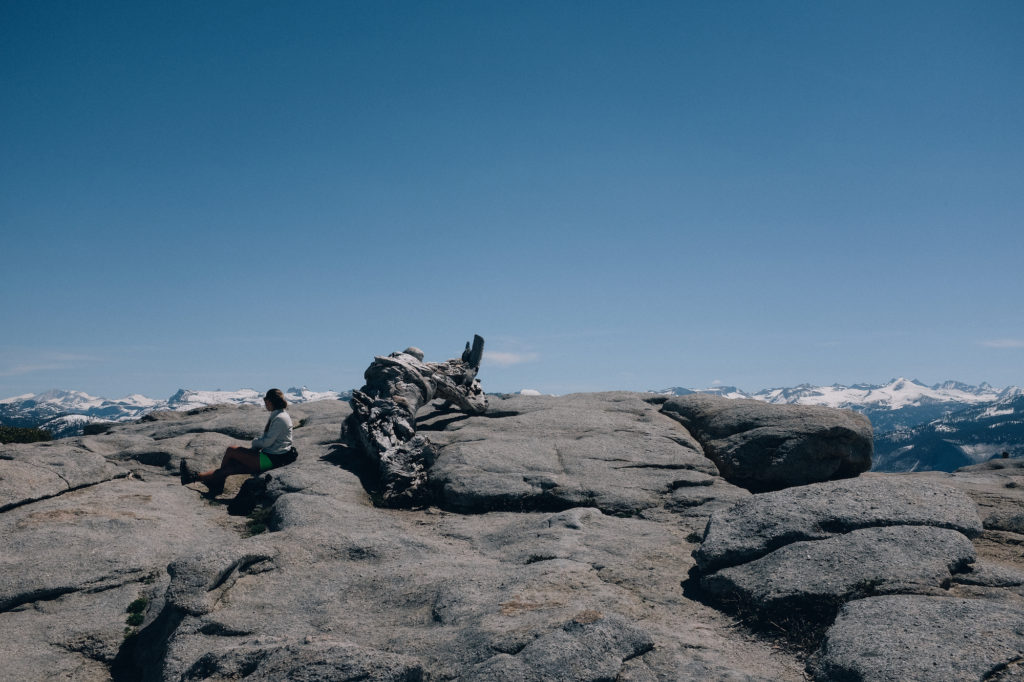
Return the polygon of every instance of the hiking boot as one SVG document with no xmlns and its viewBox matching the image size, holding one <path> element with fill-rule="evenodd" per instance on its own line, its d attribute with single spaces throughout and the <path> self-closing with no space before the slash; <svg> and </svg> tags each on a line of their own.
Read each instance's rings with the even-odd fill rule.
<svg viewBox="0 0 1024 682">
<path fill-rule="evenodd" d="M 186 459 L 181 459 L 179 468 L 181 485 L 187 485 L 198 481 L 199 479 L 198 473 L 195 472 L 189 468 L 185 460 Z"/>
</svg>

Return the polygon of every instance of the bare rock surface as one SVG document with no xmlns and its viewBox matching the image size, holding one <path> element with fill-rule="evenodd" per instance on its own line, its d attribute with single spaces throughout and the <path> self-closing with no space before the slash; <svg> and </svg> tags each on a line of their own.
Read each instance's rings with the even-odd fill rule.
<svg viewBox="0 0 1024 682">
<path fill-rule="evenodd" d="M 869 419 L 855 412 L 815 406 L 776 405 L 754 400 L 736 400 L 705 394 L 693 394 L 668 399 L 661 411 L 682 423 L 701 444 L 706 455 L 715 462 L 724 478 L 737 485 L 759 492 L 829 480 L 856 476 L 870 468 L 873 449 L 873 433 Z"/>
<path fill-rule="evenodd" d="M 795 542 L 754 561 L 718 571 L 702 578 L 701 587 L 720 600 L 738 600 L 747 609 L 756 611 L 768 618 L 801 614 L 806 618 L 831 621 L 839 605 L 852 599 L 879 594 L 942 594 L 957 573 L 964 572 L 976 557 L 974 547 L 965 535 L 953 530 L 929 527 L 893 526 L 860 529 L 823 540 Z"/>
<path fill-rule="evenodd" d="M 492 398 L 487 415 L 467 415 L 434 402 L 419 412 L 415 431 L 427 435 L 437 455 L 423 471 L 430 503 L 410 510 L 381 507 L 379 468 L 337 437 L 350 406 L 337 400 L 291 406 L 298 462 L 255 478 L 233 477 L 219 498 L 200 495 L 203 486 L 182 487 L 173 468 L 179 455 L 200 469 L 216 464 L 224 447 L 261 433 L 267 413 L 243 406 L 164 415 L 66 441 L 0 450 L 0 487 L 12 502 L 0 514 L 0 635 L 5 664 L 0 675 L 20 680 L 466 680 L 805 680 L 805 652 L 763 637 L 712 602 L 689 593 L 698 544 L 707 546 L 703 576 L 750 569 L 758 561 L 779 561 L 779 594 L 799 580 L 824 582 L 830 556 L 845 556 L 842 595 L 878 580 L 936 590 L 953 574 L 949 593 L 1012 610 L 1020 601 L 1021 548 L 1011 531 L 982 530 L 977 506 L 988 515 L 1011 512 L 1019 491 L 991 472 L 930 477 L 866 477 L 758 495 L 724 481 L 695 438 L 642 394 L 612 393 L 574 396 Z M 945 547 L 937 556 L 923 552 L 916 573 L 880 561 L 886 545 Z M 55 483 L 50 469 L 80 470 L 78 487 Z M 798 569 L 801 541 L 815 546 L 810 562 Z M 996 665 L 1004 649 L 972 649 Z M 750 587 L 752 603 L 772 599 Z M 954 574 L 971 556 L 970 535 L 978 559 Z M 251 518 L 230 515 L 241 505 Z M 29 467 L 47 484 L 31 482 Z"/>
<path fill-rule="evenodd" d="M 826 642 L 810 666 L 818 680 L 873 680 L 891 682 L 944 680 L 1024 680 L 1024 610 L 992 601 L 920 596 L 882 596 L 852 602 L 843 607 L 834 625 L 829 629 Z"/>
<path fill-rule="evenodd" d="M 858 478 L 820 483 L 757 495 L 711 517 L 703 542 L 695 555 L 698 567 L 705 573 L 754 560 L 784 545 L 799 541 L 825 539 L 838 534 L 874 526 L 929 526 L 954 529 L 970 537 L 981 535 L 982 526 L 976 506 L 968 496 L 949 485 L 899 477 L 864 476 Z"/>
<path fill-rule="evenodd" d="M 956 473 L 999 472 L 1011 475 L 1024 475 L 1024 457 L 1013 457 L 1009 458 L 996 458 L 980 463 L 959 468 Z"/>
<path fill-rule="evenodd" d="M 104 435 L 129 434 L 133 436 L 141 436 L 155 441 L 159 441 L 191 433 L 220 433 L 233 439 L 250 440 L 262 434 L 267 415 L 259 406 L 238 406 L 223 404 L 199 408 L 185 412 L 155 412 L 145 416 L 138 423 L 113 424 Z"/>
<path fill-rule="evenodd" d="M 654 649 L 654 641 L 647 633 L 618 618 L 604 618 L 599 615 L 585 612 L 561 628 L 534 640 L 514 655 L 501 653 L 474 668 L 465 679 L 491 679 L 548 682 L 583 682 L 593 680 L 617 678 L 624 662 Z"/>
<path fill-rule="evenodd" d="M 183 674 L 181 680 L 244 679 L 254 682 L 277 682 L 281 680 L 356 680 L 370 682 L 418 682 L 424 679 L 424 671 L 416 661 L 402 655 L 372 650 L 349 643 L 323 639 L 305 639 L 299 642 L 283 640 L 264 639 L 239 644 L 228 649 L 210 652 L 204 655 Z"/>
<path fill-rule="evenodd" d="M 732 500 L 746 495 L 721 482 L 712 491 L 718 472 L 688 433 L 635 393 L 575 394 L 563 398 L 523 396 L 492 400 L 488 415 L 447 421 L 445 430 L 431 435 L 439 450 L 427 476 L 439 507 L 469 513 L 497 510 L 556 510 L 582 506 L 595 507 L 609 514 L 632 515 L 670 503 L 681 507 L 696 506 L 726 495 Z M 445 415 L 428 416 L 421 430 L 429 432 L 433 423 L 446 421 Z M 708 487 L 697 495 L 673 495 L 675 490 Z"/>
<path fill-rule="evenodd" d="M 238 541 L 238 534 L 222 526 L 224 520 L 209 507 L 195 504 L 194 494 L 167 478 L 149 481 L 126 477 L 109 480 L 7 511 L 0 516 L 0 631 L 4 634 L 4 652 L 11 665 L 4 668 L 13 680 L 49 679 L 64 670 L 70 679 L 107 679 L 128 633 L 136 631 L 127 625 L 127 607 L 137 599 L 145 600 L 139 616 L 152 619 L 168 583 L 166 565 L 178 554 Z"/>
<path fill-rule="evenodd" d="M 54 441 L 40 444 L 0 444 L 0 511 L 5 511 L 27 503 L 52 497 L 83 487 L 97 484 L 121 476 L 126 476 L 128 472 L 109 462 L 102 456 L 87 452 L 61 441 Z"/>
<path fill-rule="evenodd" d="M 691 578 L 699 578 L 699 591 L 691 593 L 755 623 L 809 651 L 820 647 L 807 668 L 816 680 L 1020 679 L 1020 637 L 1024 638 L 1021 553 L 998 552 L 981 523 L 976 498 L 1001 511 L 1012 507 L 1017 490 L 970 472 L 951 475 L 866 475 L 854 480 L 831 481 L 757 495 L 711 515 Z M 1005 626 L 1015 634 L 996 645 L 982 639 L 994 635 Z M 977 618 L 991 618 L 997 628 L 978 625 Z"/>
</svg>

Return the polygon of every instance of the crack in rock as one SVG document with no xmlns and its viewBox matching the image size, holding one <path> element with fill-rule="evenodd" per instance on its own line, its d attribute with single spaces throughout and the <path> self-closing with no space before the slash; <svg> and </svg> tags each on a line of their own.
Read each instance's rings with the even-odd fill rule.
<svg viewBox="0 0 1024 682">
<path fill-rule="evenodd" d="M 40 588 L 19 593 L 4 599 L 0 599 L 0 613 L 11 612 L 25 605 L 43 601 L 54 601 L 66 595 L 75 593 L 94 594 L 111 590 L 133 583 L 146 581 L 150 579 L 151 571 L 132 571 L 132 578 L 120 579 L 114 575 L 104 576 L 83 585 Z"/>
<path fill-rule="evenodd" d="M 68 487 L 64 490 L 51 494 L 29 499 L 22 500 L 5 505 L 0 507 L 0 513 L 7 512 L 28 505 L 56 498 L 69 493 L 130 477 L 132 472 L 125 472 L 115 475 L 110 478 L 82 484 L 77 486 L 72 486 L 68 480 L 61 474 L 46 467 L 30 462 L 22 462 L 47 471 L 61 478 Z"/>
</svg>

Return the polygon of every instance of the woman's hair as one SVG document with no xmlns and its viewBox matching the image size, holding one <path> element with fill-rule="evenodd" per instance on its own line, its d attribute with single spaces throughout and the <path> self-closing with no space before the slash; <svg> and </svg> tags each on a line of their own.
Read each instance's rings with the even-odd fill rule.
<svg viewBox="0 0 1024 682">
<path fill-rule="evenodd" d="M 275 410 L 281 410 L 286 409 L 288 404 L 282 391 L 276 388 L 272 388 L 267 391 L 265 398 Z"/>
</svg>

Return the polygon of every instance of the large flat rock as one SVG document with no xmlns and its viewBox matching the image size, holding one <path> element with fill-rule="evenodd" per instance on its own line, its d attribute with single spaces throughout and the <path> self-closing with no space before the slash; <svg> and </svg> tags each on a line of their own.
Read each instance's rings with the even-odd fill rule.
<svg viewBox="0 0 1024 682">
<path fill-rule="evenodd" d="M 138 600 L 145 602 L 139 614 L 150 623 L 160 611 L 164 592 L 169 583 L 165 567 L 180 553 L 208 550 L 241 540 L 238 533 L 228 527 L 222 513 L 204 504 L 196 504 L 195 494 L 165 477 L 150 482 L 133 476 L 100 482 L 0 513 L 0 624 L 5 662 L 1 678 L 23 681 L 50 679 L 108 680 L 128 634 L 138 630 L 127 623 L 129 605 Z"/>
<path fill-rule="evenodd" d="M 664 414 L 680 421 L 701 444 L 706 455 L 715 462 L 724 478 L 737 485 L 759 492 L 835 479 L 852 477 L 870 469 L 873 450 L 873 432 L 868 418 L 855 412 L 817 406 L 776 405 L 754 400 L 735 400 L 704 394 L 694 394 L 668 399 L 661 408 Z"/>
<path fill-rule="evenodd" d="M 834 625 L 829 629 L 825 643 L 810 667 L 815 679 L 825 681 L 864 680 L 892 682 L 947 680 L 970 681 L 1024 679 L 1024 609 L 992 601 L 920 596 L 882 596 L 852 602 L 843 607 Z"/>
<path fill-rule="evenodd" d="M 797 541 L 825 539 L 834 535 L 875 526 L 925 526 L 954 529 L 973 539 L 983 531 L 976 506 L 967 495 L 952 487 L 929 480 L 874 475 L 797 487 L 753 496 L 711 516 L 701 545 L 694 555 L 699 569 L 705 573 L 754 560 L 780 547 Z"/>
<path fill-rule="evenodd" d="M 128 471 L 108 461 L 103 457 L 61 441 L 54 441 L 36 444 L 12 444 L 0 445 L 0 512 L 31 502 L 48 498 L 73 490 L 128 475 Z"/>
<path fill-rule="evenodd" d="M 155 484 L 135 479 L 121 478 L 13 509 L 0 516 L 0 611 L 7 611 L 20 605 L 79 591 L 98 592 L 130 582 L 141 582 L 163 573 L 167 564 L 180 552 L 211 547 L 238 536 L 217 525 L 206 508 L 195 505 L 194 494 L 167 478 Z"/>
<path fill-rule="evenodd" d="M 635 393 L 574 394 L 563 398 L 519 396 L 493 400 L 487 416 L 464 418 L 457 416 L 446 422 L 445 431 L 431 431 L 433 424 L 446 419 L 443 415 L 422 419 L 420 430 L 439 446 L 436 459 L 429 471 L 429 481 L 440 507 L 462 512 L 481 512 L 497 510 L 557 510 L 572 507 L 595 507 L 612 514 L 632 514 L 665 504 L 667 495 L 681 486 L 692 485 L 695 475 L 703 474 L 708 483 L 718 472 L 687 432 Z"/>
<path fill-rule="evenodd" d="M 701 587 L 721 601 L 735 600 L 764 618 L 793 618 L 797 613 L 805 619 L 831 622 L 839 605 L 850 600 L 878 594 L 905 593 L 941 594 L 951 583 L 953 575 L 965 571 L 977 556 L 970 541 L 958 531 L 929 527 L 896 526 L 867 528 L 822 540 L 792 543 L 752 562 L 720 570 L 701 579 Z"/>
<path fill-rule="evenodd" d="M 815 484 L 755 495 L 711 516 L 701 545 L 695 552 L 695 575 L 704 598 L 762 628 L 770 625 L 800 647 L 815 648 L 843 604 L 853 605 L 880 595 L 931 595 L 947 599 L 971 593 L 1004 603 L 1016 599 L 1017 573 L 1007 566 L 986 562 L 974 567 L 979 554 L 971 539 L 979 539 L 983 530 L 975 502 L 962 491 L 931 478 L 878 475 L 866 475 L 859 478 Z M 830 671 L 822 679 L 889 679 Z M 962 679 L 942 676 L 927 679 Z"/>
<path fill-rule="evenodd" d="M 0 679 L 24 682 L 39 680 L 110 681 L 112 667 L 125 640 L 126 607 L 138 599 L 146 599 L 151 605 L 167 585 L 167 580 L 156 579 L 151 583 L 141 582 L 129 583 L 96 592 L 84 591 L 68 593 L 52 599 L 40 600 L 11 611 L 0 612 L 0 632 L 3 636 Z"/>
</svg>

